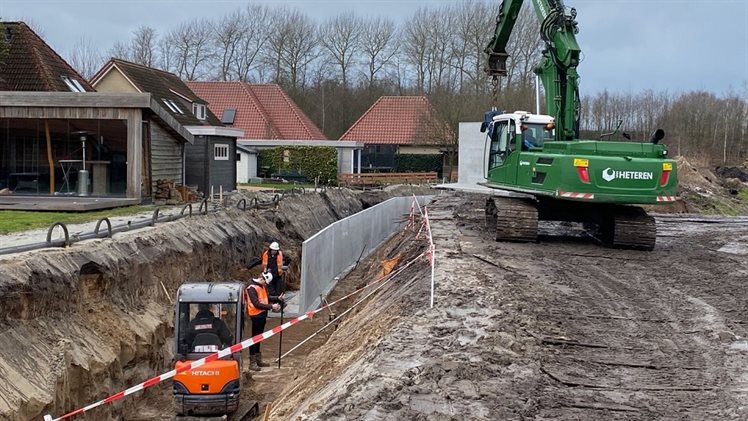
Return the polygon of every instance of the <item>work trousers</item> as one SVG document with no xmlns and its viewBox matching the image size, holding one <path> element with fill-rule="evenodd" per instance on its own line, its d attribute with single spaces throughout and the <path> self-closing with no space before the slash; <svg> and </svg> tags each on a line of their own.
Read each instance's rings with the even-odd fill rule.
<svg viewBox="0 0 748 421">
<path fill-rule="evenodd" d="M 251 317 L 252 328 L 251 335 L 253 337 L 260 334 L 264 332 L 267 319 L 267 312 L 264 312 L 259 315 Z M 257 343 L 250 346 L 249 351 L 250 355 L 252 355 L 260 353 L 260 347 L 261 343 Z"/>
</svg>

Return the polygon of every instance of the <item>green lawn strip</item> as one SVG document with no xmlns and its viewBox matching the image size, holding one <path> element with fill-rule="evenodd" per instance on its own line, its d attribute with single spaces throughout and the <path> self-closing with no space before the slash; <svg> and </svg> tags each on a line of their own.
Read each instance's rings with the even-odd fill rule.
<svg viewBox="0 0 748 421">
<path fill-rule="evenodd" d="M 50 212 L 28 211 L 0 211 L 0 234 L 5 234 L 15 232 L 48 227 L 57 222 L 61 222 L 67 224 L 72 224 L 90 222 L 96 221 L 104 217 L 113 218 L 111 217 L 125 216 L 153 210 L 153 206 L 137 205 L 103 210 L 84 212 Z"/>
</svg>

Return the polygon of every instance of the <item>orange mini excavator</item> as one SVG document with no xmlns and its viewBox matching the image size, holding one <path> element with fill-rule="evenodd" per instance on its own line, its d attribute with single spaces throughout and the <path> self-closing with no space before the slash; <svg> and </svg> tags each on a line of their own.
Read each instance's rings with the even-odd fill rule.
<svg viewBox="0 0 748 421">
<path fill-rule="evenodd" d="M 243 294 L 244 285 L 238 282 L 216 283 L 199 282 L 183 284 L 178 291 L 175 321 L 175 337 L 176 341 L 175 368 L 178 369 L 184 365 L 208 356 L 240 341 L 242 336 Z M 177 414 L 191 416 L 235 414 L 240 407 L 241 377 L 241 352 L 223 358 L 208 362 L 191 370 L 176 374 L 173 383 L 173 390 Z"/>
</svg>

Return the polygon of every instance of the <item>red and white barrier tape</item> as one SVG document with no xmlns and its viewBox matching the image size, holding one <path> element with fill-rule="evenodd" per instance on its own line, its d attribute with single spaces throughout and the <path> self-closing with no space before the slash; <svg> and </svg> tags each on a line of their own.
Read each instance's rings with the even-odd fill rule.
<svg viewBox="0 0 748 421">
<path fill-rule="evenodd" d="M 62 415 L 58 418 L 54 418 L 50 415 L 44 415 L 44 421 L 58 421 L 78 415 L 102 405 L 111 403 L 119 399 L 145 389 L 184 372 L 197 368 L 208 362 L 214 361 L 245 349 L 277 334 L 306 319 L 311 319 L 314 314 L 343 301 L 378 283 L 391 278 L 423 257 L 423 253 L 399 269 L 364 286 L 331 303 L 326 304 L 317 309 L 304 314 L 272 329 L 224 349 L 201 359 L 193 361 L 169 372 L 151 378 L 141 383 L 97 402 Z"/>
</svg>

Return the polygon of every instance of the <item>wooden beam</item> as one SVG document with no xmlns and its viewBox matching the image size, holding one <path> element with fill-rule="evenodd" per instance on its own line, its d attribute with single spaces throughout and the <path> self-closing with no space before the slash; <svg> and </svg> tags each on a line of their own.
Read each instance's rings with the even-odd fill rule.
<svg viewBox="0 0 748 421">
<path fill-rule="evenodd" d="M 55 189 L 55 169 L 51 139 L 49 128 L 48 119 L 44 121 L 45 128 L 46 144 L 47 150 L 47 154 L 48 164 L 50 172 L 49 179 L 49 193 L 54 195 Z"/>
<path fill-rule="evenodd" d="M 142 194 L 142 165 L 143 153 L 142 144 L 143 140 L 142 123 L 142 111 L 139 109 L 127 111 L 127 185 L 126 192 L 128 198 L 135 198 L 140 199 Z"/>
</svg>

